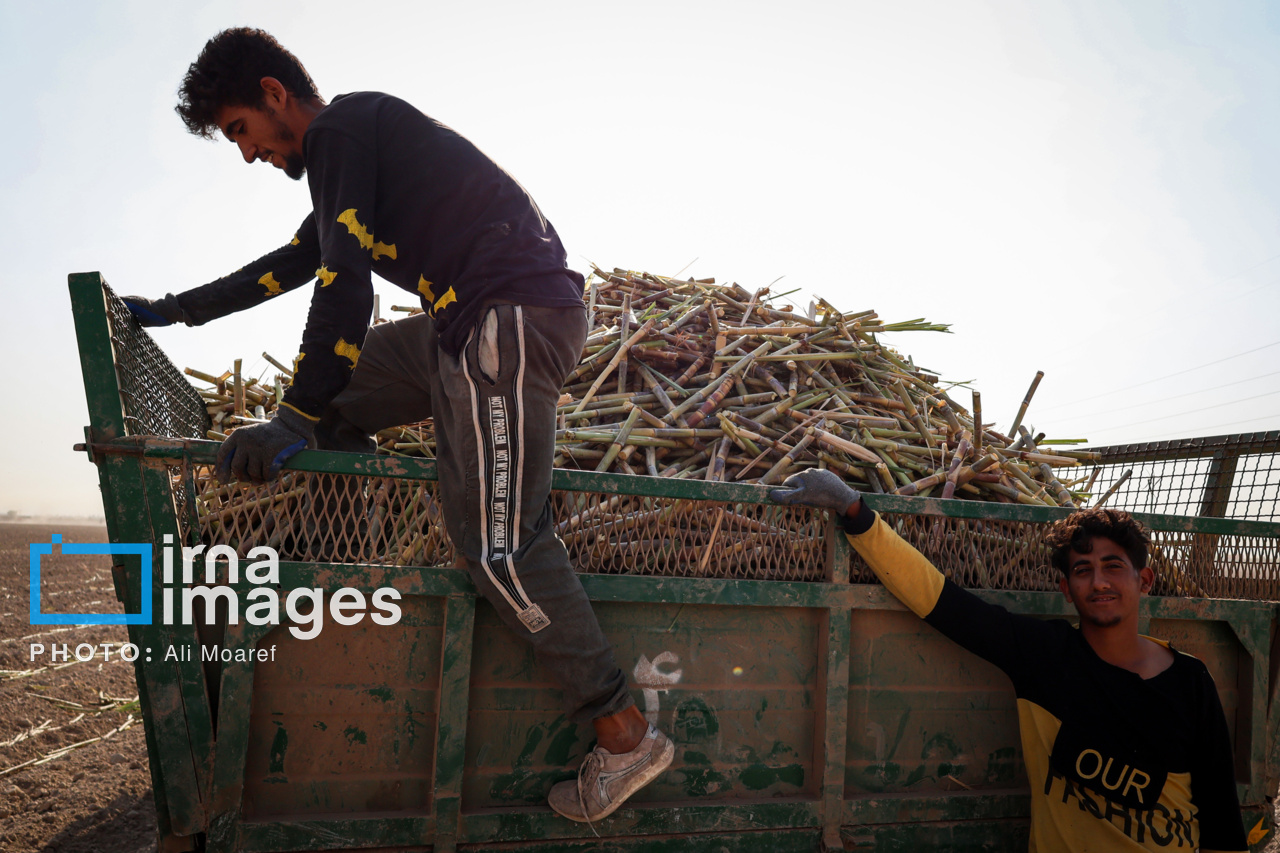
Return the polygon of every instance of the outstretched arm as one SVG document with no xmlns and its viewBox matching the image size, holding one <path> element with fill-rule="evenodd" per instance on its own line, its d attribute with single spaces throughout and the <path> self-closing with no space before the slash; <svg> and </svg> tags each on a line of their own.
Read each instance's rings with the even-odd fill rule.
<svg viewBox="0 0 1280 853">
<path fill-rule="evenodd" d="M 176 295 L 170 294 L 155 300 L 137 296 L 127 296 L 122 299 L 143 326 L 163 326 L 178 323 L 194 326 L 255 306 L 273 297 L 300 287 L 315 277 L 320 263 L 320 250 L 315 218 L 313 213 L 305 219 L 290 242 L 227 276 Z"/>
<path fill-rule="evenodd" d="M 832 510 L 855 550 L 860 554 L 887 589 L 918 616 L 963 647 L 998 666 L 1017 680 L 1017 674 L 1032 666 L 1048 637 L 1045 622 L 1013 613 L 981 599 L 944 577 L 922 554 L 902 538 L 861 500 L 861 495 L 831 471 L 810 469 L 788 478 L 780 489 L 771 490 L 770 498 L 781 503 L 798 503 Z"/>
</svg>

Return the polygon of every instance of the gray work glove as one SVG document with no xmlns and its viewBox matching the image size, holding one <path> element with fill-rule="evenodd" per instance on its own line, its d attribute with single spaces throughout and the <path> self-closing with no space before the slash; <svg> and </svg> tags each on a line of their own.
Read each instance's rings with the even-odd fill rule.
<svg viewBox="0 0 1280 853">
<path fill-rule="evenodd" d="M 313 443 L 314 423 L 291 409 L 281 407 L 272 421 L 242 427 L 232 432 L 222 444 L 217 454 L 216 473 L 218 481 L 224 483 L 234 479 L 261 483 L 278 474 L 287 459 Z"/>
<path fill-rule="evenodd" d="M 140 296 L 123 296 L 122 300 L 142 326 L 147 327 L 167 326 L 180 322 L 190 326 L 192 322 L 180 305 L 176 296 L 170 293 L 163 298 L 154 300 Z"/>
<path fill-rule="evenodd" d="M 798 504 L 831 510 L 843 516 L 854 502 L 861 500 L 861 493 L 850 487 L 836 474 L 828 470 L 808 469 L 786 479 L 782 485 L 769 491 L 770 500 L 783 504 Z"/>
</svg>

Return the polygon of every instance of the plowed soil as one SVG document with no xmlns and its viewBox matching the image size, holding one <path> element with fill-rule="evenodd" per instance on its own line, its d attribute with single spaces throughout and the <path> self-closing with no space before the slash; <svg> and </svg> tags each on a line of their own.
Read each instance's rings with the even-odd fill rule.
<svg viewBox="0 0 1280 853">
<path fill-rule="evenodd" d="M 106 527 L 0 524 L 0 671 L 0 778 L 0 850 L 15 853 L 38 851 L 68 853 L 139 853 L 156 850 L 156 823 L 144 734 L 137 705 L 125 702 L 137 695 L 133 665 L 114 655 L 104 661 L 102 643 L 123 644 L 128 639 L 124 626 L 34 626 L 29 623 L 29 542 L 49 543 L 52 534 L 62 534 L 64 543 L 106 543 Z M 123 613 L 112 583 L 109 557 L 59 555 L 57 546 L 42 565 L 41 610 L 47 613 Z M 77 644 L 93 644 L 99 651 L 93 660 L 77 662 L 74 654 Z M 66 644 L 71 665 L 51 661 L 49 649 Z M 45 653 L 32 660 L 32 643 L 45 645 Z M 62 754 L 57 751 L 87 741 Z"/>
</svg>

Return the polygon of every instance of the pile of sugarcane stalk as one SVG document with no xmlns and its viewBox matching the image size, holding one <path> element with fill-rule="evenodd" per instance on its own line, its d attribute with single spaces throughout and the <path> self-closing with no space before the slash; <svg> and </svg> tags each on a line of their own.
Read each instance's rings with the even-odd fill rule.
<svg viewBox="0 0 1280 853">
<path fill-rule="evenodd" d="M 775 307 L 767 292 L 618 270 L 596 270 L 588 285 L 589 335 L 581 362 L 566 383 L 558 414 L 556 466 L 641 475 L 774 484 L 807 467 L 829 467 L 863 490 L 904 495 L 959 497 L 1050 506 L 1077 506 L 1088 496 L 1079 486 L 1088 478 L 1058 475 L 1098 459 L 1091 451 L 1061 449 L 1032 434 L 1021 422 L 1042 374 L 1037 376 L 1007 436 L 982 424 L 980 395 L 974 391 L 973 414 L 954 401 L 938 380 L 878 340 L 887 332 L 947 329 L 921 320 L 885 324 L 873 311 L 842 313 L 822 299 L 802 314 L 787 306 Z"/>
<path fill-rule="evenodd" d="M 1003 434 L 982 421 L 981 395 L 973 390 L 971 410 L 959 404 L 939 380 L 881 341 L 885 333 L 948 329 L 922 320 L 886 324 L 874 311 L 843 313 L 819 298 L 802 314 L 762 289 L 752 292 L 736 284 L 717 286 L 713 280 L 682 280 L 644 273 L 595 270 L 587 283 L 589 331 L 581 362 L 566 381 L 557 414 L 556 467 L 714 481 L 774 484 L 807 467 L 828 467 L 863 491 L 1051 506 L 1077 506 L 1088 499 L 1093 480 L 1082 466 L 1099 461 L 1097 454 L 1035 436 L 1022 422 L 1042 374 L 1038 372 L 1010 428 Z M 200 392 L 215 423 L 209 437 L 220 439 L 236 427 L 269 419 L 292 378 L 291 368 L 263 353 L 279 372 L 268 382 L 242 377 L 238 359 L 233 370 L 217 376 L 188 369 L 186 373 L 212 386 Z M 391 428 L 378 434 L 379 452 L 432 458 L 436 450 L 431 422 Z"/>
</svg>

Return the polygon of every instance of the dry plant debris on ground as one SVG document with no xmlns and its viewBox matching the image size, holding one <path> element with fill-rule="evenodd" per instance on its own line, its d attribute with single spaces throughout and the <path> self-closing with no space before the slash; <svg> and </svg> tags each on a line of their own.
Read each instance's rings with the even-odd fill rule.
<svg viewBox="0 0 1280 853">
<path fill-rule="evenodd" d="M 4 524 L 0 526 L 0 744 L 0 849 L 10 853 L 82 853 L 154 851 L 156 818 L 133 665 L 118 658 L 51 663 L 47 654 L 32 662 L 30 643 L 79 645 L 127 642 L 124 626 L 34 626 L 29 623 L 29 543 L 50 541 L 51 534 L 62 533 L 64 542 L 107 542 L 106 528 Z M 123 613 L 112 583 L 109 556 L 59 555 L 42 574 L 42 609 L 51 612 Z"/>
</svg>

